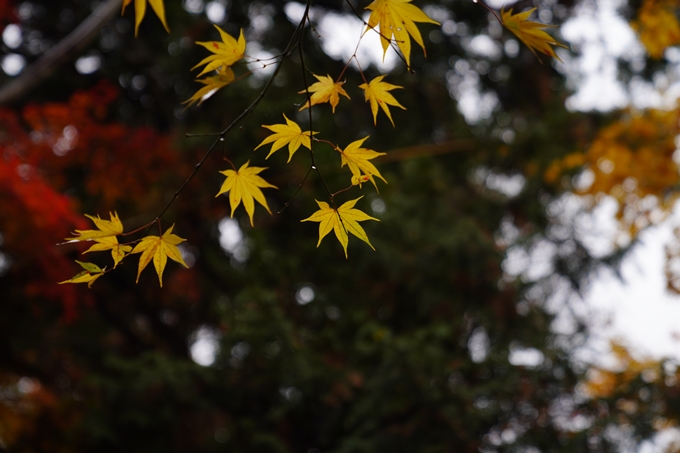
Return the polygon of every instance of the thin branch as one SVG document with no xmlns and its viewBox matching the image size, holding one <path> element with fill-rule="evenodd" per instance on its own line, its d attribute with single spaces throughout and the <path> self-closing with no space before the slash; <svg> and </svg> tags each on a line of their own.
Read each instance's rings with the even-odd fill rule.
<svg viewBox="0 0 680 453">
<path fill-rule="evenodd" d="M 156 222 L 156 220 L 154 220 L 138 228 L 131 231 L 127 232 L 120 233 L 120 236 L 126 236 L 131 235 L 137 233 L 142 230 L 153 225 L 154 222 Z"/>
<path fill-rule="evenodd" d="M 198 172 L 218 144 L 223 141 L 226 134 L 230 131 L 242 120 L 246 120 L 259 104 L 266 95 L 282 68 L 283 64 L 295 48 L 295 46 L 299 44 L 307 17 L 311 6 L 311 0 L 308 0 L 302 19 L 296 28 L 274 71 L 256 99 L 223 130 L 217 134 L 218 138 L 214 141 L 201 159 L 195 166 L 191 174 L 175 192 L 173 196 L 162 210 L 156 217 L 154 221 L 158 221 L 167 211 L 178 197 L 183 190 Z"/>
<path fill-rule="evenodd" d="M 482 0 L 475 0 L 475 4 L 476 3 L 480 4 L 495 16 L 495 17 L 501 25 L 504 25 L 503 21 L 500 18 L 494 10 L 483 2 Z"/>
<path fill-rule="evenodd" d="M 209 133 L 186 133 L 185 136 L 187 138 L 199 137 L 208 136 L 220 136 L 222 135 L 221 132 L 211 132 Z"/>
<path fill-rule="evenodd" d="M 341 189 L 337 191 L 332 195 L 335 196 L 339 194 L 350 190 L 354 187 L 356 187 L 353 185 L 351 185 L 343 189 Z"/>
<path fill-rule="evenodd" d="M 33 63 L 24 69 L 20 75 L 0 88 L 0 105 L 10 104 L 22 98 L 27 92 L 54 73 L 60 66 L 76 57 L 86 48 L 105 24 L 114 17 L 120 9 L 122 0 L 107 0 L 94 10 L 90 16 L 86 19 L 72 32 Z"/>
<path fill-rule="evenodd" d="M 291 197 L 277 213 L 277 214 L 281 214 L 286 208 L 290 206 L 290 204 L 292 201 L 296 196 L 303 186 L 308 177 L 312 170 L 312 166 L 311 165 L 308 169 L 306 174 L 302 181 L 299 183 L 297 188 L 293 195 Z"/>
<path fill-rule="evenodd" d="M 327 140 L 323 139 L 318 139 L 314 137 L 311 138 L 316 142 L 328 144 L 330 146 L 335 150 L 339 152 L 342 152 L 342 150 L 335 144 Z"/>
<path fill-rule="evenodd" d="M 303 81 L 305 88 L 305 92 L 307 99 L 308 111 L 310 127 L 310 131 L 313 131 L 313 124 L 312 109 L 311 96 L 309 91 L 309 87 L 306 74 L 307 70 L 304 58 L 302 46 L 302 42 L 301 39 L 298 43 L 298 48 L 302 73 Z M 328 186 L 315 161 L 313 146 L 314 141 L 310 141 L 310 149 L 311 169 L 315 170 L 319 176 L 330 198 L 331 203 L 335 206 L 333 195 Z M 305 17 L 302 19 L 306 19 L 306 15 Z"/>
<path fill-rule="evenodd" d="M 224 141 L 223 143 L 223 155 L 222 159 L 227 162 L 231 166 L 234 171 L 237 171 L 237 169 L 233 162 L 228 158 L 226 156 L 226 151 L 224 145 Z"/>
</svg>

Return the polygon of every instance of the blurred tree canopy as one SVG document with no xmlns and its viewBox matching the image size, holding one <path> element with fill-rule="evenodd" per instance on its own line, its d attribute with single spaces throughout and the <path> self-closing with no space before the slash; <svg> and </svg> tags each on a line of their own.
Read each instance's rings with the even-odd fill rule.
<svg viewBox="0 0 680 453">
<path fill-rule="evenodd" d="M 326 184 L 344 188 L 348 175 L 329 171 L 323 180 L 308 172 L 309 159 L 251 152 L 270 133 L 260 125 L 274 125 L 305 102 L 301 54 L 309 73 L 340 75 L 349 57 L 335 45 L 369 2 L 312 1 L 311 22 L 303 31 L 301 53 L 292 53 L 258 107 L 224 139 L 163 217 L 186 240 L 180 247 L 188 269 L 169 263 L 161 289 L 150 270 L 135 285 L 136 268 L 125 264 L 92 285 L 56 285 L 76 274 L 82 245 L 58 245 L 76 229 L 92 228 L 83 215 L 116 212 L 130 229 L 143 226 L 169 202 L 215 139 L 201 134 L 223 130 L 257 98 L 272 72 L 255 71 L 190 109 L 181 105 L 199 88 L 190 69 L 207 55 L 195 42 L 219 39 L 214 22 L 234 37 L 243 29 L 251 55 L 278 56 L 295 31 L 303 4 L 277 1 L 191 0 L 164 2 L 170 33 L 149 9 L 135 39 L 133 5 L 120 17 L 121 0 L 0 0 L 2 41 L 0 113 L 0 448 L 10 452 L 163 452 L 174 451 L 291 452 L 526 452 L 621 451 L 679 423 L 680 407 L 677 373 L 673 363 L 635 360 L 618 344 L 613 349 L 621 367 L 615 371 L 587 364 L 577 355 L 588 343 L 587 317 L 578 298 L 598 269 L 616 266 L 643 229 L 668 217 L 678 189 L 677 151 L 678 115 L 675 108 L 583 113 L 564 107 L 571 90 L 563 63 L 538 59 L 479 4 L 465 0 L 419 1 L 416 5 L 441 24 L 421 27 L 428 55 L 415 48 L 408 72 L 402 60 L 377 57 L 363 71 L 372 78 L 389 71 L 390 82 L 405 88 L 394 93 L 406 110 L 392 109 L 396 129 L 382 117 L 373 129 L 373 116 L 360 91 L 346 87 L 354 102 L 341 101 L 334 115 L 327 109 L 314 110 L 314 127 L 334 142 L 348 143 L 370 135 L 371 148 L 387 153 L 374 161 L 389 184 L 365 188 L 361 208 L 381 221 L 363 224 L 376 251 L 357 240 L 350 241 L 347 261 L 338 243 L 327 240 L 316 249 L 318 225 L 306 222 Z M 647 49 L 640 61 L 619 61 L 619 79 L 628 82 L 669 77 L 678 58 L 680 1 L 646 0 L 620 6 Z M 280 189 L 265 193 L 273 215 L 256 209 L 252 229 L 248 215 L 240 209 L 231 220 L 227 197 L 215 198 L 227 160 L 268 167 L 269 181 Z M 574 220 L 606 198 L 617 202 L 618 231 L 605 247 L 594 247 Z M 561 25 L 588 1 L 524 0 L 511 4 L 516 13 L 536 6 L 541 21 Z M 669 243 L 667 272 L 670 290 L 680 289 L 675 270 L 680 248 Z M 337 157 L 318 153 L 317 166 L 337 167 Z M 541 269 L 517 265 L 527 255 L 543 259 Z M 310 116 L 306 110 L 292 118 L 308 130 Z M 360 80 L 355 66 L 348 66 L 345 77 Z M 563 60 L 574 50 L 556 49 Z"/>
</svg>

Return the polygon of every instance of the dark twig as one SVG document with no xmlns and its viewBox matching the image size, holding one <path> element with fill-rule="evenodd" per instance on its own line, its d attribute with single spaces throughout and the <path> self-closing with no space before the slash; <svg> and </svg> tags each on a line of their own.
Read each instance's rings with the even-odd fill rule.
<svg viewBox="0 0 680 453">
<path fill-rule="evenodd" d="M 305 22 L 306 22 L 311 4 L 311 0 L 308 0 L 304 14 L 302 19 L 296 28 L 274 71 L 256 99 L 224 129 L 220 132 L 212 135 L 218 135 L 218 138 L 214 141 L 201 159 L 195 166 L 193 171 L 189 176 L 175 192 L 173 196 L 162 210 L 156 217 L 154 221 L 158 221 L 167 211 L 172 205 L 179 195 L 198 172 L 220 141 L 223 141 L 226 134 L 230 131 L 242 120 L 246 119 L 255 109 L 266 95 L 274 81 L 278 75 L 285 61 L 300 42 Z"/>
<path fill-rule="evenodd" d="M 298 41 L 298 46 L 299 54 L 301 65 L 303 81 L 305 88 L 305 92 L 307 99 L 309 117 L 310 131 L 313 131 L 313 123 L 311 99 L 311 95 L 310 95 L 306 72 L 307 70 L 304 58 L 302 46 L 302 41 Z M 316 171 L 320 178 L 330 198 L 331 202 L 335 208 L 335 203 L 333 199 L 333 195 L 326 182 L 315 161 L 313 146 L 314 141 L 310 139 L 310 149 L 311 169 Z"/>
<path fill-rule="evenodd" d="M 298 193 L 300 191 L 312 170 L 312 166 L 311 165 L 308 169 L 306 174 L 302 181 L 299 183 L 297 188 L 293 195 L 291 197 L 277 213 L 277 214 L 281 214 L 286 208 L 290 206 L 290 204 L 295 197 Z"/>
<path fill-rule="evenodd" d="M 0 105 L 8 104 L 22 98 L 28 91 L 53 74 L 59 66 L 72 59 L 85 49 L 103 26 L 120 10 L 122 0 L 108 0 L 100 5 L 97 9 L 74 30 L 57 44 L 44 54 L 36 61 L 23 70 L 20 75 L 0 88 Z"/>
<path fill-rule="evenodd" d="M 493 14 L 498 21 L 501 25 L 504 25 L 502 20 L 500 19 L 495 10 L 494 10 L 483 2 L 482 0 L 476 0 L 475 3 L 477 3 L 481 5 Z"/>
</svg>

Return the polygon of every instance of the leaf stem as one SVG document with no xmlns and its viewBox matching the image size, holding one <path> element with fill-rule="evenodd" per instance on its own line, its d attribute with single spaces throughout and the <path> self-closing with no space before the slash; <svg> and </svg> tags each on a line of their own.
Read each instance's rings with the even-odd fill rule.
<svg viewBox="0 0 680 453">
<path fill-rule="evenodd" d="M 303 186 L 308 177 L 312 170 L 312 166 L 311 165 L 308 169 L 306 174 L 303 179 L 298 185 L 297 189 L 291 197 L 277 213 L 277 214 L 281 214 L 286 208 L 290 206 L 290 204 L 292 201 L 296 196 Z"/>
<path fill-rule="evenodd" d="M 306 73 L 307 69 L 304 58 L 302 46 L 302 40 L 300 40 L 297 45 L 301 64 L 301 69 L 303 81 L 305 88 L 305 92 L 307 99 L 307 103 L 309 106 L 308 110 L 310 131 L 313 131 L 313 122 L 312 111 L 311 96 L 309 91 Z M 335 208 L 335 203 L 333 199 L 333 195 L 325 179 L 316 164 L 313 148 L 313 141 L 310 141 L 310 156 L 311 164 L 310 169 L 316 171 L 320 178 L 330 198 L 331 202 Z"/>
<path fill-rule="evenodd" d="M 495 17 L 501 25 L 504 25 L 503 22 L 497 14 L 495 10 L 494 10 L 483 2 L 483 0 L 475 0 L 475 3 L 477 3 L 481 5 L 494 15 Z"/>
<path fill-rule="evenodd" d="M 318 139 L 314 137 L 313 136 L 313 140 L 320 143 L 324 143 L 329 145 L 335 149 L 333 150 L 339 151 L 337 152 L 342 152 L 339 147 L 335 144 L 327 140 L 323 139 Z"/>
<path fill-rule="evenodd" d="M 153 223 L 157 221 L 158 220 L 154 220 L 134 230 L 128 232 L 124 232 L 119 235 L 122 236 L 128 236 L 137 233 L 142 230 L 149 228 L 153 225 Z"/>
<path fill-rule="evenodd" d="M 236 171 L 237 171 L 237 169 L 235 165 L 234 165 L 232 161 L 225 156 L 223 156 L 223 160 L 229 163 L 233 170 Z"/>
<path fill-rule="evenodd" d="M 350 186 L 343 189 L 339 190 L 332 195 L 335 196 L 341 193 L 351 190 L 354 186 L 355 185 L 350 185 Z"/>
</svg>

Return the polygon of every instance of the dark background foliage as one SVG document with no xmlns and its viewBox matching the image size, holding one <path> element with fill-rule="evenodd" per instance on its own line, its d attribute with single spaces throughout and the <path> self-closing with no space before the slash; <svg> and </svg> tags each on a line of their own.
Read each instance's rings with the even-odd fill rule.
<svg viewBox="0 0 680 453">
<path fill-rule="evenodd" d="M 395 93 L 407 111 L 393 109 L 395 129 L 381 116 L 375 129 L 354 68 L 345 73 L 352 103 L 343 98 L 334 116 L 326 104 L 314 109 L 314 130 L 342 146 L 370 134 L 366 146 L 389 154 L 375 162 L 390 184 L 365 185 L 358 207 L 381 220 L 364 224 L 376 252 L 352 237 L 347 260 L 331 235 L 316 249 L 317 224 L 301 223 L 327 195 L 315 172 L 285 210 L 270 217 L 258 206 L 253 229 L 241 207 L 234 215 L 244 240 L 230 252 L 221 247 L 219 226 L 230 213 L 226 197 L 215 198 L 227 161 L 270 167 L 263 175 L 281 190 L 265 192 L 274 213 L 290 200 L 310 166 L 308 153 L 301 149 L 288 166 L 284 150 L 264 161 L 264 150 L 251 151 L 269 133 L 259 125 L 282 122 L 282 112 L 306 126 L 308 114 L 296 114 L 305 85 L 298 55 L 285 62 L 277 81 L 242 127 L 231 131 L 164 217 L 163 224 L 188 240 L 184 248 L 190 270 L 169 262 L 162 290 L 150 268 L 134 284 L 137 268 L 131 257 L 91 288 L 55 285 L 77 273 L 78 245 L 56 245 L 74 229 L 89 227 L 81 213 L 103 215 L 116 210 L 129 230 L 154 219 L 211 144 L 212 137 L 184 138 L 185 133 L 219 132 L 258 96 L 264 81 L 252 75 L 222 89 L 197 109 L 180 106 L 198 87 L 190 70 L 206 53 L 192 42 L 218 39 L 204 12 L 188 13 L 185 2 L 167 0 L 168 35 L 149 8 L 138 38 L 133 37 L 133 6 L 107 23 L 81 55 L 99 56 L 102 66 L 93 74 L 80 74 L 70 60 L 34 89 L 4 107 L 1 142 L 6 173 L 0 185 L 0 249 L 7 263 L 0 279 L 0 437 L 14 452 L 119 451 L 347 452 L 614 451 L 620 409 L 575 390 L 585 371 L 571 353 L 588 339 L 585 324 L 576 316 L 568 333 L 554 331 L 555 291 L 565 281 L 577 292 L 596 268 L 616 261 L 620 255 L 594 260 L 566 226 L 562 236 L 551 235 L 546 207 L 564 188 L 545 183 L 542 175 L 551 162 L 587 144 L 601 119 L 564 110 L 565 82 L 545 57 L 542 64 L 523 46 L 517 56 L 484 57 L 470 51 L 470 38 L 489 34 L 502 44 L 511 38 L 478 3 L 448 0 L 417 4 L 455 22 L 455 34 L 423 24 L 428 58 L 414 45 L 411 74 L 400 64 L 388 80 L 405 88 Z M 12 22 L 21 24 L 24 41 L 17 51 L 31 64 L 90 15 L 98 1 L 42 1 L 8 2 Z M 295 30 L 280 1 L 241 2 L 229 1 L 223 28 L 235 36 L 242 27 L 248 40 L 277 55 Z M 565 247 L 554 258 L 554 273 L 535 282 L 504 275 L 508 227 L 521 245 L 543 238 Z M 500 104 L 490 117 L 468 125 L 450 93 L 453 81 L 473 71 L 481 89 L 495 92 Z M 317 31 L 306 28 L 303 41 L 307 73 L 338 75 L 346 64 L 323 54 Z M 334 153 L 319 143 L 316 161 L 331 188 L 342 189 L 350 178 Z M 190 347 L 198 338 L 220 345 L 213 364 L 201 367 L 191 359 Z M 78 130 L 76 142 L 64 156 L 55 155 L 54 144 L 70 124 Z M 639 412 L 628 438 L 639 439 L 650 434 L 653 417 Z M 553 12 L 557 24 L 570 15 L 571 2 L 536 2 L 535 6 Z M 314 1 L 316 18 L 332 12 L 352 14 L 344 2 Z M 530 365 L 510 364 L 510 353 L 531 348 L 541 359 Z M 521 180 L 520 193 L 509 193 L 490 180 Z M 104 266 L 110 259 L 104 254 L 87 258 Z M 513 5 L 517 11 L 535 4 L 523 0 Z M 369 79 L 380 72 L 363 65 Z M 356 188 L 341 201 L 361 196 Z M 237 64 L 237 76 L 248 69 Z"/>
</svg>

